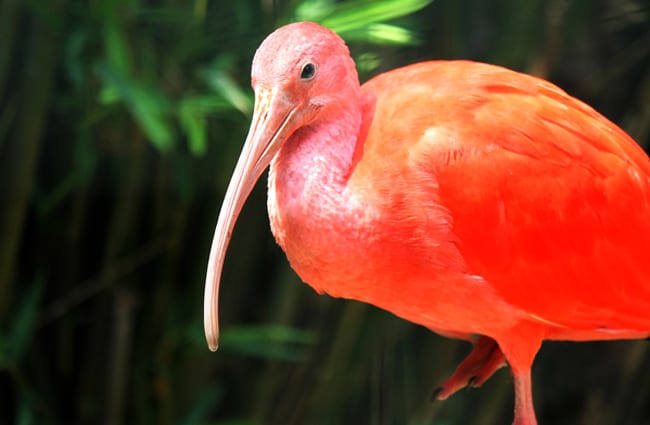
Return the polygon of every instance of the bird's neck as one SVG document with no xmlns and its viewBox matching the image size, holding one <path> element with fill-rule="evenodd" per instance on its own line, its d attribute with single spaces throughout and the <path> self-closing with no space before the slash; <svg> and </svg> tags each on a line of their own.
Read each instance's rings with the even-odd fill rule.
<svg viewBox="0 0 650 425">
<path fill-rule="evenodd" d="M 310 246 L 300 246 L 301 250 L 319 250 L 311 244 L 319 242 L 314 239 L 307 241 L 307 233 L 324 235 L 323 231 L 318 229 L 326 223 L 328 227 L 335 226 L 338 220 L 345 220 L 348 213 L 353 214 L 354 203 L 349 201 L 350 194 L 345 188 L 354 165 L 363 125 L 363 103 L 358 89 L 350 92 L 346 102 L 340 102 L 323 111 L 315 122 L 296 131 L 282 146 L 270 166 L 269 178 L 268 209 L 272 230 L 278 242 L 291 259 L 292 244 L 305 244 Z"/>
<path fill-rule="evenodd" d="M 285 142 L 270 165 L 269 190 L 289 193 L 298 201 L 307 192 L 313 195 L 320 193 L 326 196 L 342 191 L 354 165 L 355 155 L 361 132 L 363 116 L 361 96 L 358 91 L 351 92 L 347 102 L 340 102 L 324 111 L 315 122 L 299 129 Z"/>
</svg>

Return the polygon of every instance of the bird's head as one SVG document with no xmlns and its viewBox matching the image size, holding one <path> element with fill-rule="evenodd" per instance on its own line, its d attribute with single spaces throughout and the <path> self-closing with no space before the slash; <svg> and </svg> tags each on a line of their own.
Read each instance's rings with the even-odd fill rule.
<svg viewBox="0 0 650 425">
<path fill-rule="evenodd" d="M 218 220 L 212 244 L 206 279 L 204 307 L 204 324 L 207 342 L 211 350 L 216 350 L 219 336 L 218 319 L 218 297 L 220 276 L 227 246 L 236 220 L 247 198 L 255 184 L 285 141 L 299 128 L 310 125 L 328 110 L 349 101 L 350 91 L 358 93 L 359 85 L 357 73 L 347 47 L 341 38 L 332 31 L 314 23 L 302 22 L 283 26 L 268 36 L 259 47 L 253 60 L 252 71 L 252 85 L 255 92 L 255 106 L 250 129 L 225 196 Z"/>
<path fill-rule="evenodd" d="M 357 72 L 347 47 L 342 39 L 334 32 L 317 24 L 306 22 L 300 22 L 281 27 L 266 38 L 256 52 L 252 65 L 252 85 L 256 95 L 256 106 L 260 107 L 260 112 L 270 112 L 282 115 L 292 112 L 290 123 L 294 130 L 312 122 L 324 107 L 336 105 L 348 95 L 346 87 L 359 87 Z M 257 109 L 254 118 L 260 118 Z M 265 102 L 272 99 L 273 103 Z"/>
</svg>

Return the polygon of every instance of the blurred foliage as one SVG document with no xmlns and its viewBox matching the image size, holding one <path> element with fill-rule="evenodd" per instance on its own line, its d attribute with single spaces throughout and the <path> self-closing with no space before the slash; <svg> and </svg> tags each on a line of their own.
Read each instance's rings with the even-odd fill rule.
<svg viewBox="0 0 650 425">
<path fill-rule="evenodd" d="M 461 393 L 442 403 L 429 403 L 428 396 L 470 348 L 465 343 L 447 340 L 366 305 L 317 296 L 294 276 L 268 232 L 263 187 L 255 190 L 236 228 L 224 275 L 221 313 L 224 330 L 219 353 L 208 352 L 202 334 L 203 279 L 215 217 L 253 109 L 248 70 L 255 49 L 264 36 L 283 23 L 306 19 L 322 22 L 347 38 L 365 81 L 373 73 L 416 61 L 437 58 L 468 58 L 506 65 L 551 79 L 621 125 L 644 146 L 650 145 L 650 3 L 642 0 L 439 0 L 275 1 L 143 0 L 2 0 L 0 7 L 0 375 L 0 424 L 140 423 L 220 425 L 354 423 L 389 424 L 491 424 L 511 421 L 512 390 L 507 371 L 498 372 L 482 389 Z M 540 353 L 534 370 L 537 409 L 542 424 L 650 424 L 650 344 L 640 341 L 580 344 L 548 343 Z"/>
</svg>

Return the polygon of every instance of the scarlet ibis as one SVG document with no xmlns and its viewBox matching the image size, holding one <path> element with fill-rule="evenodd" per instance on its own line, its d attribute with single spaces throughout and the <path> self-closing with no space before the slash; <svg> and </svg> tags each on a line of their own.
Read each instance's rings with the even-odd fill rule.
<svg viewBox="0 0 650 425">
<path fill-rule="evenodd" d="M 210 349 L 216 350 L 218 342 L 218 289 L 223 261 L 234 223 L 253 186 L 269 164 L 268 209 L 272 233 L 299 277 L 320 293 L 367 302 L 441 334 L 474 341 L 474 350 L 434 395 L 443 399 L 461 387 L 479 385 L 508 360 L 515 381 L 515 425 L 536 425 L 531 386 L 531 366 L 543 340 L 594 340 L 643 338 L 650 335 L 650 168 L 648 156 L 625 132 L 585 104 L 546 81 L 497 66 L 467 61 L 429 61 L 382 73 L 361 86 L 347 46 L 337 34 L 312 22 L 285 25 L 268 36 L 257 50 L 252 63 L 252 86 L 256 92 L 254 114 L 248 135 L 225 196 L 212 243 L 205 288 L 205 332 Z"/>
</svg>

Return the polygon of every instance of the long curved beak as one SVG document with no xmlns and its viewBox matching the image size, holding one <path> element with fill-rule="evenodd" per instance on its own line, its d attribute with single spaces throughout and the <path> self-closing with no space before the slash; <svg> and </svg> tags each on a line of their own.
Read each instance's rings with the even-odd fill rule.
<svg viewBox="0 0 650 425">
<path fill-rule="evenodd" d="M 256 91 L 255 107 L 250 129 L 226 193 L 218 219 L 211 247 L 206 277 L 204 303 L 204 325 L 207 343 L 211 351 L 216 351 L 218 347 L 219 332 L 218 315 L 218 302 L 220 279 L 226 250 L 236 221 L 245 202 L 257 181 L 269 164 L 282 143 L 295 128 L 294 124 L 297 108 L 283 91 L 263 88 Z"/>
</svg>

